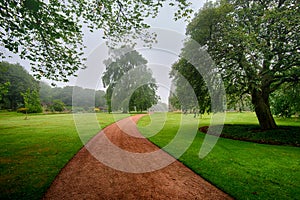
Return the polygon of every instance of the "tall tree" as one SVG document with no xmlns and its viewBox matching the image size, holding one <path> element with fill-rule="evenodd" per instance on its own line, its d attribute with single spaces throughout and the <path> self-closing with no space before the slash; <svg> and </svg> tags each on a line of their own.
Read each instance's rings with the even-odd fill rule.
<svg viewBox="0 0 300 200">
<path fill-rule="evenodd" d="M 107 87 L 106 93 L 107 103 L 109 108 L 109 112 L 113 111 L 112 110 L 112 101 L 113 99 L 120 104 L 119 105 L 123 110 L 123 112 L 127 112 L 131 108 L 135 106 L 141 109 L 146 109 L 150 108 L 153 104 L 157 103 L 158 98 L 155 93 L 157 89 L 154 78 L 152 78 L 152 71 L 146 68 L 147 61 L 144 57 L 135 50 L 125 45 L 124 47 L 113 51 L 112 56 L 108 59 L 104 61 L 106 66 L 106 70 L 103 75 L 102 79 L 104 87 Z M 119 109 L 117 106 L 115 109 Z M 112 94 L 115 93 L 115 96 Z"/>
<path fill-rule="evenodd" d="M 278 89 L 284 83 L 291 83 L 299 81 L 300 73 L 300 39 L 300 3 L 296 0 L 263 0 L 259 1 L 249 0 L 223 0 L 216 3 L 209 2 L 205 5 L 187 27 L 187 33 L 193 39 L 206 48 L 217 64 L 226 84 L 227 94 L 241 95 L 250 93 L 255 111 L 259 122 L 262 129 L 273 129 L 277 127 L 271 112 L 269 98 L 270 94 Z"/>
<path fill-rule="evenodd" d="M 46 77 L 50 79 L 67 81 L 67 76 L 72 75 L 80 68 L 84 68 L 82 55 L 83 53 L 83 37 L 82 26 L 83 22 L 91 31 L 98 29 L 103 30 L 105 39 L 109 39 L 110 43 L 114 43 L 121 41 L 127 42 L 129 38 L 125 35 L 130 35 L 141 38 L 148 43 L 154 36 L 150 33 L 144 30 L 150 27 L 145 21 L 145 19 L 151 17 L 155 18 L 166 0 L 138 0 L 134 1 L 118 0 L 114 1 L 104 0 L 53 0 L 49 1 L 39 0 L 7 0 L 5 1 L 0 1 L 0 45 L 9 51 L 19 55 L 22 59 L 28 59 L 31 63 L 32 69 L 37 77 Z M 171 0 L 168 5 L 179 7 L 175 14 L 175 19 L 183 17 L 188 17 L 191 12 L 189 8 L 190 3 L 185 0 Z M 6 56 L 5 52 L 1 51 L 0 56 Z"/>
</svg>

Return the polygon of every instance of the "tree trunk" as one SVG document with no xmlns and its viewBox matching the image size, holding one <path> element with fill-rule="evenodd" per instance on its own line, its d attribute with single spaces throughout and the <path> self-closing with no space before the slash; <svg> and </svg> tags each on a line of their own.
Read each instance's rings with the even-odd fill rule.
<svg viewBox="0 0 300 200">
<path fill-rule="evenodd" d="M 260 126 L 262 130 L 267 130 L 276 129 L 277 127 L 277 126 L 273 117 L 270 110 L 270 106 L 268 100 L 268 95 L 263 96 L 262 92 L 254 91 L 252 94 L 252 102 L 255 108 L 256 115 L 258 119 Z"/>
</svg>

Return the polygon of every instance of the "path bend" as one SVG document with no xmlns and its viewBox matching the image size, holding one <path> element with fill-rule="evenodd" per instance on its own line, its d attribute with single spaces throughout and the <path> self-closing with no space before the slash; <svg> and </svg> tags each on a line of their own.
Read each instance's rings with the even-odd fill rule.
<svg viewBox="0 0 300 200">
<path fill-rule="evenodd" d="M 166 167 L 156 171 L 144 173 L 128 173 L 116 170 L 105 165 L 99 162 L 84 146 L 69 162 L 60 172 L 42 199 L 48 200 L 89 199 L 182 199 L 209 199 L 213 200 L 222 199 L 232 199 L 231 197 L 215 187 L 178 161 L 176 161 Z M 101 134 L 105 134 L 111 142 L 128 151 L 141 153 L 142 152 L 156 151 L 159 148 L 143 137 L 135 137 L 139 134 L 136 130 L 135 123 L 144 115 L 137 115 L 119 121 L 127 126 L 127 130 L 133 130 L 134 137 L 124 133 L 115 123 L 107 127 L 87 144 L 92 145 L 97 141 L 97 136 Z"/>
</svg>

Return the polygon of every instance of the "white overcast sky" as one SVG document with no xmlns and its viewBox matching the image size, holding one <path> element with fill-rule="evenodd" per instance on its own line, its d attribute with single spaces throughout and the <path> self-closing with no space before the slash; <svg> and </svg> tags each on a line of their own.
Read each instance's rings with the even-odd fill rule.
<svg viewBox="0 0 300 200">
<path fill-rule="evenodd" d="M 161 10 L 157 18 L 153 19 L 152 18 L 146 21 L 154 28 L 158 28 L 160 30 L 162 36 L 158 35 L 158 39 L 161 38 L 162 40 L 157 43 L 164 42 L 163 40 L 170 40 L 169 44 L 163 48 L 163 44 L 157 47 L 170 52 L 154 50 L 148 50 L 143 49 L 139 51 L 148 61 L 148 66 L 152 69 L 154 77 L 157 81 L 159 86 L 159 90 L 158 92 L 163 102 L 167 103 L 167 100 L 169 93 L 170 84 L 171 82 L 168 75 L 170 67 L 178 58 L 176 54 L 178 55 L 182 46 L 182 41 L 185 37 L 185 30 L 187 23 L 182 20 L 176 21 L 173 20 L 174 11 L 175 8 L 171 7 L 166 4 Z M 87 47 L 85 54 L 88 60 L 94 55 L 104 54 L 103 47 L 104 42 L 101 36 L 101 31 L 92 33 L 87 30 L 84 30 L 85 35 L 84 38 L 84 42 Z M 9 62 L 14 63 L 19 63 L 23 66 L 30 72 L 29 62 L 22 60 L 17 56 L 13 55 L 13 58 L 9 59 L 5 59 Z M 95 88 L 88 84 L 76 82 L 76 78 L 70 78 L 70 83 L 57 83 L 58 86 L 72 85 L 76 85 L 88 88 Z M 197 12 L 203 5 L 206 0 L 191 0 L 194 12 Z M 101 81 L 98 80 L 97 89 L 102 89 Z M 91 73 L 85 73 L 89 75 L 85 77 L 90 80 Z M 95 61 L 102 64 L 100 60 Z M 50 83 L 51 81 L 43 80 Z M 172 41 L 170 37 L 174 39 Z M 95 76 L 98 73 L 94 73 Z M 95 65 L 95 62 L 92 64 Z M 192 17 L 193 19 L 194 13 Z M 98 47 L 102 45 L 102 47 Z"/>
</svg>

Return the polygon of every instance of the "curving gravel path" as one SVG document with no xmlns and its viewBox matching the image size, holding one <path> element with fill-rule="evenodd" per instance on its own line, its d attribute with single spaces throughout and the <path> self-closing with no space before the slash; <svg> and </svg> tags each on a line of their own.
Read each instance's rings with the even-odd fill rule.
<svg viewBox="0 0 300 200">
<path fill-rule="evenodd" d="M 176 161 L 166 167 L 152 172 L 140 173 L 128 173 L 111 168 L 98 161 L 87 149 L 94 146 L 98 146 L 97 141 L 105 134 L 110 141 L 126 151 L 139 153 L 157 151 L 159 148 L 140 135 L 137 130 L 135 124 L 143 115 L 138 115 L 121 120 L 117 123 L 122 124 L 122 131 L 116 123 L 107 127 L 96 136 L 87 144 L 87 148 L 83 147 L 70 161 L 61 171 L 52 184 L 42 199 L 68 199 L 72 200 L 77 199 L 210 199 L 214 200 L 219 199 L 232 199 L 232 198 L 209 183 L 178 161 Z M 124 158 L 114 156 L 114 158 L 120 161 Z M 166 158 L 174 159 L 165 153 Z M 126 134 L 123 130 L 126 130 L 130 135 Z"/>
</svg>

